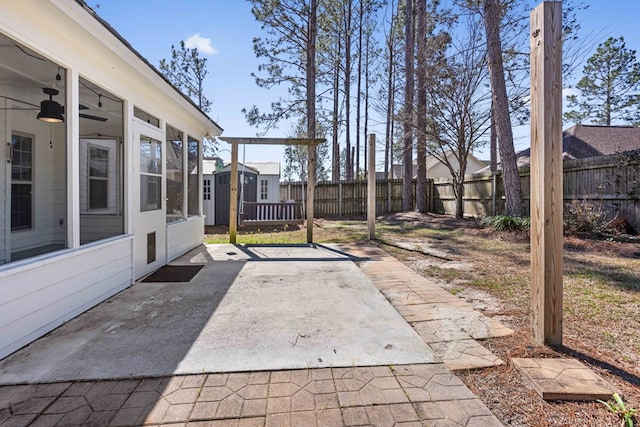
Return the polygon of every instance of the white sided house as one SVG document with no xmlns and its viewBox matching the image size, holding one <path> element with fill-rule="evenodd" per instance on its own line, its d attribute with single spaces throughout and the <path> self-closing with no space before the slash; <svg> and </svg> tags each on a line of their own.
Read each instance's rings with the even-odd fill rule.
<svg viewBox="0 0 640 427">
<path fill-rule="evenodd" d="M 202 213 L 202 143 L 205 137 L 219 135 L 223 130 L 171 84 L 81 0 L 23 0 L 2 2 L 0 17 L 0 132 L 7 142 L 0 155 L 0 359 L 125 288 L 137 280 L 203 242 L 204 217 Z"/>
</svg>

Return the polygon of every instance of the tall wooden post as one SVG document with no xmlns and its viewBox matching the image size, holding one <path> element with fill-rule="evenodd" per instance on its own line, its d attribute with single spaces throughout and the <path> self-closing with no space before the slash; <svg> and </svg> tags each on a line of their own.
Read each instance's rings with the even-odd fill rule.
<svg viewBox="0 0 640 427">
<path fill-rule="evenodd" d="M 314 209 L 315 178 L 316 172 L 316 163 L 317 145 L 308 145 L 308 158 L 307 191 L 306 221 L 307 223 L 307 243 L 313 243 L 313 231 Z"/>
<path fill-rule="evenodd" d="M 375 155 L 375 143 L 376 141 L 375 134 L 370 134 L 368 142 L 368 184 L 367 188 L 368 192 L 367 203 L 368 207 L 367 211 L 368 227 L 368 239 L 372 241 L 375 237 L 376 198 Z"/>
<path fill-rule="evenodd" d="M 230 188 L 229 229 L 230 239 L 230 243 L 235 244 L 237 239 L 238 197 L 238 144 L 231 144 L 231 165 Z"/>
<path fill-rule="evenodd" d="M 562 2 L 543 2 L 534 9 L 531 14 L 531 200 L 531 321 L 532 342 L 537 345 L 562 345 L 563 288 L 562 279 L 563 208 L 562 157 L 562 84 L 561 80 L 562 54 Z"/>
</svg>

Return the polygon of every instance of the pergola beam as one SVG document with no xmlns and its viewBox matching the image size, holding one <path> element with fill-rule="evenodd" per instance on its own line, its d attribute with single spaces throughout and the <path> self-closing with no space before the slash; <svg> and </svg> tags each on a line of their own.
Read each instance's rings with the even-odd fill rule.
<svg viewBox="0 0 640 427">
<path fill-rule="evenodd" d="M 221 140 L 231 144 L 232 148 L 230 187 L 230 208 L 229 229 L 230 243 L 235 244 L 237 240 L 237 234 L 238 222 L 237 218 L 238 212 L 238 178 L 237 174 L 238 168 L 238 145 L 242 144 L 247 145 L 304 145 L 309 147 L 308 160 L 307 198 L 306 205 L 307 239 L 307 243 L 313 243 L 314 200 L 316 161 L 316 148 L 318 144 L 324 143 L 327 140 L 323 138 L 269 138 L 247 137 L 220 137 Z"/>
</svg>

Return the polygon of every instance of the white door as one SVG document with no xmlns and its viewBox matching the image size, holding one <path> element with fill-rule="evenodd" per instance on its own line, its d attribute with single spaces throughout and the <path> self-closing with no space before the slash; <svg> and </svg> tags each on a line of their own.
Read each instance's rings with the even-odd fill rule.
<svg viewBox="0 0 640 427">
<path fill-rule="evenodd" d="M 134 274 L 137 279 L 157 269 L 166 263 L 166 223 L 165 150 L 164 135 L 161 130 L 138 122 L 134 122 L 134 151 L 133 155 L 134 175 L 134 204 Z"/>
</svg>

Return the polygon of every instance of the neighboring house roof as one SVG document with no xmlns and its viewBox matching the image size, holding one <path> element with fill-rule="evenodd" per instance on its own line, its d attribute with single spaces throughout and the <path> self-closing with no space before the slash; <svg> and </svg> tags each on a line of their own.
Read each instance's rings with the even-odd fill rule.
<svg viewBox="0 0 640 427">
<path fill-rule="evenodd" d="M 244 162 L 247 166 L 257 170 L 260 175 L 269 175 L 280 176 L 280 162 Z"/>
<path fill-rule="evenodd" d="M 216 126 L 220 133 L 224 130 L 188 96 L 179 89 L 163 74 L 144 57 L 122 36 L 106 21 L 102 18 L 83 0 L 75 0 L 80 6 L 103 26 L 151 69 L 164 80 L 168 84 L 181 96 L 186 100 L 202 114 L 206 117 L 206 119 Z"/>
<path fill-rule="evenodd" d="M 563 160 L 603 156 L 640 149 L 640 128 L 631 126 L 610 126 L 582 125 L 578 124 L 563 131 L 563 143 L 562 154 Z M 529 167 L 531 152 L 529 148 L 516 154 L 518 167 Z M 481 173 L 490 169 L 486 168 L 480 171 Z M 500 163 L 497 168 L 500 169 Z"/>
<path fill-rule="evenodd" d="M 430 170 L 433 170 L 434 168 L 444 164 L 437 159 L 436 157 L 432 156 L 427 156 L 426 166 L 427 170 L 427 177 L 434 177 L 430 175 Z M 476 158 L 473 154 L 469 154 L 467 170 L 467 174 L 475 173 L 478 170 L 471 170 L 474 168 L 470 167 L 473 163 L 484 166 L 485 162 L 484 162 Z M 400 164 L 394 164 L 391 169 L 391 179 L 401 179 L 403 171 L 403 166 Z M 412 177 L 414 180 L 417 176 L 417 164 L 415 158 L 412 165 Z M 449 151 L 446 153 L 447 157 L 454 155 L 453 152 Z M 452 163 L 457 164 L 455 161 Z"/>
</svg>

